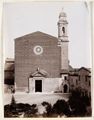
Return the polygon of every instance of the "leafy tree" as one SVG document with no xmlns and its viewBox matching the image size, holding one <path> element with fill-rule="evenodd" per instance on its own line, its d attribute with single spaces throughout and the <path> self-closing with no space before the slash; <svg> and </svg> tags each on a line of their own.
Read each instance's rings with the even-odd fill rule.
<svg viewBox="0 0 94 120">
<path fill-rule="evenodd" d="M 82 96 L 82 92 L 80 91 L 78 90 L 80 89 L 75 89 L 77 90 L 73 90 L 70 97 L 68 102 L 70 107 L 72 111 L 72 115 L 75 116 L 85 116 L 86 110 L 86 105 L 84 100 Z"/>
</svg>

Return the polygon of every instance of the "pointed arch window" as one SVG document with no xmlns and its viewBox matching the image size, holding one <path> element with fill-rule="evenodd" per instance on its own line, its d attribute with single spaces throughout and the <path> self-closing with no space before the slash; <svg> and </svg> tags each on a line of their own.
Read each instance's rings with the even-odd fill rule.
<svg viewBox="0 0 94 120">
<path fill-rule="evenodd" d="M 65 35 L 65 27 L 62 27 L 62 30 Z"/>
</svg>

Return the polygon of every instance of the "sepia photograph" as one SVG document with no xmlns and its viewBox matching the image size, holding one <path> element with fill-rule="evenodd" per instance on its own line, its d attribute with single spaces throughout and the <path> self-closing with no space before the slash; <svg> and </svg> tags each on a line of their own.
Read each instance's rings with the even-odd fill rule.
<svg viewBox="0 0 94 120">
<path fill-rule="evenodd" d="M 91 88 L 92 80 L 92 55 L 91 46 L 92 42 L 91 31 L 91 2 L 82 1 L 74 2 L 57 2 L 46 2 L 40 1 L 42 2 L 27 1 L 29 2 L 7 2 L 3 3 L 3 35 L 3 50 L 4 74 L 3 85 L 4 83 L 3 92 L 3 98 L 4 118 L 52 118 L 91 117 L 92 115 L 92 92 Z"/>
</svg>

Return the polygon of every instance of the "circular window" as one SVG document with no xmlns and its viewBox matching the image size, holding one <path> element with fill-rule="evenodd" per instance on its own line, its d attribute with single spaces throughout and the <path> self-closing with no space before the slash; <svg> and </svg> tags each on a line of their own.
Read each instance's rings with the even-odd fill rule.
<svg viewBox="0 0 94 120">
<path fill-rule="evenodd" d="M 39 55 L 43 53 L 43 48 L 40 46 L 35 46 L 34 49 L 34 53 L 37 55 Z"/>
</svg>

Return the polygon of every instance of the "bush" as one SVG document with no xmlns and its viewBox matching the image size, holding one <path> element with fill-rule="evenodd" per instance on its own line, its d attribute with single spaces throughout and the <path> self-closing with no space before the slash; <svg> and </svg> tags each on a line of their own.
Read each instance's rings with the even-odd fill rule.
<svg viewBox="0 0 94 120">
<path fill-rule="evenodd" d="M 38 111 L 37 105 L 35 104 L 34 104 L 30 106 L 30 109 L 25 112 L 24 117 L 37 117 L 37 114 L 36 114 Z M 27 104 L 27 106 L 28 106 L 28 105 Z"/>
<path fill-rule="evenodd" d="M 65 100 L 58 100 L 53 106 L 53 113 L 56 114 L 60 115 L 61 116 L 65 114 L 66 116 L 70 116 L 70 113 L 69 106 Z"/>
<path fill-rule="evenodd" d="M 12 117 L 12 112 L 10 110 L 10 105 L 8 104 L 9 105 L 5 105 L 4 108 L 4 117 Z"/>
<path fill-rule="evenodd" d="M 48 104 L 50 103 L 43 101 L 45 102 L 41 103 L 44 107 L 45 105 L 46 111 L 47 112 L 42 115 L 45 117 L 50 117 L 52 113 L 52 108 L 51 104 Z"/>
<path fill-rule="evenodd" d="M 17 109 L 13 109 L 15 108 L 11 105 L 5 105 L 4 108 L 4 117 L 18 117 L 19 115 L 19 113 L 15 110 Z"/>
<path fill-rule="evenodd" d="M 31 109 L 31 106 L 29 104 L 19 103 L 16 105 L 16 111 L 19 112 L 23 112 L 27 111 Z"/>
<path fill-rule="evenodd" d="M 34 103 L 31 107 L 31 110 L 32 114 L 36 114 L 38 111 L 37 105 L 35 104 Z"/>
<path fill-rule="evenodd" d="M 4 110 L 4 117 L 12 117 L 13 116 L 12 112 L 8 110 Z"/>
<path fill-rule="evenodd" d="M 49 103 L 44 101 L 45 102 L 40 103 L 44 106 L 50 105 L 49 104 Z"/>
</svg>

